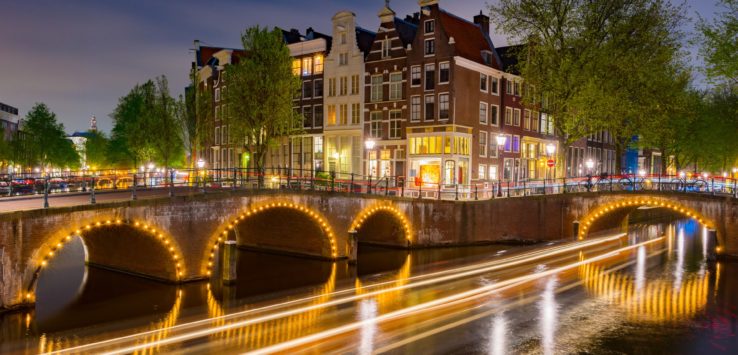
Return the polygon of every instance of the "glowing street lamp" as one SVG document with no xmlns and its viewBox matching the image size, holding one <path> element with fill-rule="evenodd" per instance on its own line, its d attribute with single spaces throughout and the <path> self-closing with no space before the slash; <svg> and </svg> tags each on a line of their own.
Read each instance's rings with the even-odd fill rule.
<svg viewBox="0 0 738 355">
<path fill-rule="evenodd" d="M 646 171 L 644 169 L 640 169 L 642 170 L 639 170 L 639 176 L 643 178 L 644 177 L 646 176 Z"/>
<path fill-rule="evenodd" d="M 199 182 L 201 178 L 201 176 L 200 178 L 201 172 L 200 172 L 205 166 L 205 162 L 203 159 L 199 159 L 196 164 L 197 169 L 196 174 L 196 181 Z M 202 181 L 201 188 L 201 192 L 203 193 L 207 192 L 205 190 L 205 183 L 206 182 Z"/>
<path fill-rule="evenodd" d="M 365 147 L 367 151 L 367 163 L 368 161 L 367 168 L 367 174 L 370 178 L 373 174 L 372 163 L 371 154 L 370 154 L 374 149 L 376 147 L 376 143 L 373 139 L 369 139 L 365 141 Z"/>
<path fill-rule="evenodd" d="M 594 162 L 592 159 L 588 159 L 585 163 L 585 165 L 587 169 L 587 183 L 586 188 L 587 186 L 587 192 L 590 192 L 592 188 L 592 173 L 594 166 Z"/>
<path fill-rule="evenodd" d="M 553 156 L 556 150 L 556 146 L 553 144 L 549 144 L 546 146 L 546 150 L 549 156 Z"/>
</svg>

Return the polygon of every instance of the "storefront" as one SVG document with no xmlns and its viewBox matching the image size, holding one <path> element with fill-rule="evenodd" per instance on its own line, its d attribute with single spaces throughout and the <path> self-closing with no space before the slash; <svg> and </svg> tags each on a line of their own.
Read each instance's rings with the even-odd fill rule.
<svg viewBox="0 0 738 355">
<path fill-rule="evenodd" d="M 470 148 L 472 136 L 469 129 L 456 126 L 422 128 L 416 128 L 408 134 L 408 182 L 414 186 L 427 185 L 439 185 L 452 186 L 458 184 L 466 185 L 470 183 L 469 169 L 471 162 L 471 152 Z"/>
</svg>

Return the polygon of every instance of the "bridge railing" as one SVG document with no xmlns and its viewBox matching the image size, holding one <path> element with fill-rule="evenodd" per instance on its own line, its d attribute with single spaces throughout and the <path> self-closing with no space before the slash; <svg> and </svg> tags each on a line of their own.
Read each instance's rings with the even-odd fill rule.
<svg viewBox="0 0 738 355">
<path fill-rule="evenodd" d="M 479 200 L 537 195 L 613 191 L 661 191 L 732 196 L 738 198 L 738 180 L 726 177 L 649 175 L 611 175 L 587 176 L 571 178 L 498 180 L 480 181 L 469 184 L 447 184 L 424 180 L 419 177 L 408 179 L 403 176 L 381 176 L 339 172 L 308 170 L 285 167 L 272 167 L 263 169 L 245 168 L 199 169 L 143 169 L 135 171 L 110 170 L 45 173 L 39 172 L 0 175 L 0 198 L 29 195 L 90 194 L 90 203 L 95 203 L 95 194 L 114 191 L 129 191 L 133 200 L 144 191 L 168 189 L 170 195 L 185 193 L 206 193 L 210 191 L 229 189 L 253 189 L 326 191 L 353 194 L 367 194 L 441 200 Z M 44 206 L 48 205 L 48 198 L 44 198 Z"/>
</svg>

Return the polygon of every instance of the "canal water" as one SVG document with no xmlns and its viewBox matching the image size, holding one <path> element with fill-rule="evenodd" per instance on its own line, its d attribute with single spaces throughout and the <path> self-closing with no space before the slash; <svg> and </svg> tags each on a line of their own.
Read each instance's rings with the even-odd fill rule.
<svg viewBox="0 0 738 355">
<path fill-rule="evenodd" d="M 693 219 L 632 225 L 629 237 L 632 243 L 666 235 L 665 247 L 659 253 L 640 249 L 616 268 L 594 266 L 582 269 L 577 282 L 554 278 L 547 279 L 530 295 L 517 297 L 530 300 L 515 307 L 514 297 L 508 298 L 488 316 L 472 318 L 433 336 L 418 336 L 416 341 L 391 349 L 389 353 L 416 353 L 495 354 L 516 353 L 693 354 L 738 353 L 737 321 L 738 305 L 738 263 L 707 263 L 706 230 Z M 83 265 L 85 247 L 78 241 L 65 248 L 39 278 L 36 309 L 0 314 L 0 353 L 34 353 L 52 351 L 110 337 L 152 330 L 223 314 L 299 294 L 318 294 L 390 279 L 400 279 L 437 270 L 503 257 L 543 246 L 492 246 L 404 251 L 360 246 L 357 266 L 239 250 L 238 285 L 226 289 L 204 282 L 181 285 L 169 285 Z"/>
</svg>

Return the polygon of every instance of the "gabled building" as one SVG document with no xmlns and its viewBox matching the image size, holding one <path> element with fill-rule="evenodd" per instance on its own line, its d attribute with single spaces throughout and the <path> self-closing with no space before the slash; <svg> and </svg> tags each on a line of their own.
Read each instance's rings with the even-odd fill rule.
<svg viewBox="0 0 738 355">
<path fill-rule="evenodd" d="M 364 136 L 373 143 L 365 151 L 365 173 L 374 177 L 395 176 L 406 176 L 407 143 L 406 136 L 407 122 L 410 113 L 408 103 L 408 82 L 411 76 L 407 64 L 407 52 L 411 47 L 417 33 L 417 18 L 409 17 L 404 20 L 397 18 L 394 11 L 386 4 L 379 13 L 380 26 L 366 61 L 365 70 L 366 71 L 364 84 L 367 88 L 365 95 Z"/>
<path fill-rule="evenodd" d="M 325 77 L 327 89 L 324 97 L 325 117 L 324 137 L 325 147 L 325 157 L 327 171 L 340 173 L 361 175 L 363 171 L 362 162 L 362 153 L 364 145 L 363 130 L 365 58 L 368 54 L 376 33 L 357 27 L 355 13 L 343 11 L 333 15 L 332 21 L 333 43 L 325 62 Z"/>
</svg>

